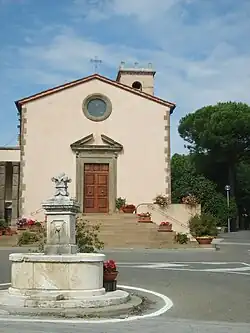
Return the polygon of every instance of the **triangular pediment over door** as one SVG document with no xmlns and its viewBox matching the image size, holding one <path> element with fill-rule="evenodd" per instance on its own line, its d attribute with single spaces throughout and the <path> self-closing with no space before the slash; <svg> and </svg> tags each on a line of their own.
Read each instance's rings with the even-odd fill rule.
<svg viewBox="0 0 250 333">
<path fill-rule="evenodd" d="M 79 151 L 77 152 L 84 151 L 99 151 L 116 152 L 120 152 L 123 150 L 123 146 L 118 142 L 111 138 L 103 134 L 100 135 L 101 140 L 96 140 L 96 139 L 93 133 L 92 133 L 75 142 L 71 144 L 71 149 L 74 151 Z"/>
</svg>

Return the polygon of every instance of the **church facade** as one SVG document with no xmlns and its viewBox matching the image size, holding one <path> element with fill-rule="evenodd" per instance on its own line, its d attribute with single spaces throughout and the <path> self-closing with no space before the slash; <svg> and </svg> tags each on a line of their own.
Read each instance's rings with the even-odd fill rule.
<svg viewBox="0 0 250 333">
<path fill-rule="evenodd" d="M 78 199 L 83 213 L 111 213 L 116 211 L 116 197 L 126 198 L 127 202 L 136 205 L 143 203 L 150 203 L 157 194 L 164 194 L 171 198 L 170 143 L 170 116 L 176 105 L 154 96 L 154 83 L 155 71 L 151 68 L 127 68 L 123 64 L 119 69 L 116 80 L 96 74 L 36 94 L 17 101 L 16 105 L 20 120 L 20 138 L 18 147 L 8 147 L 0 148 L 0 215 L 15 221 L 19 217 L 32 217 L 42 220 L 43 214 L 40 208 L 42 202 L 54 194 L 51 184 L 51 178 L 63 172 L 72 179 L 69 189 L 70 195 Z"/>
</svg>

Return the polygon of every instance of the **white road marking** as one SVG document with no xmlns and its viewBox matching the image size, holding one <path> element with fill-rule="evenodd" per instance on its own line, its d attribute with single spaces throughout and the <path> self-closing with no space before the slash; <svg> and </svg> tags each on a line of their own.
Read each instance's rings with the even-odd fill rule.
<svg viewBox="0 0 250 333">
<path fill-rule="evenodd" d="M 198 272 L 209 272 L 226 273 L 235 271 L 236 272 L 246 271 L 250 271 L 250 264 L 249 264 L 242 262 L 171 262 L 161 263 L 157 262 L 153 263 L 146 263 L 144 262 L 143 264 L 137 263 L 132 263 L 131 261 L 131 263 L 120 264 L 121 267 L 142 268 L 154 269 L 167 270 L 181 271 Z M 210 266 L 215 265 L 230 265 L 237 266 L 239 267 L 223 268 L 197 268 L 187 267 L 195 264 L 202 265 L 202 266 L 206 265 Z"/>
<path fill-rule="evenodd" d="M 242 262 L 243 265 L 250 267 L 250 264 Z"/>
<path fill-rule="evenodd" d="M 164 302 L 164 306 L 158 310 L 154 312 L 147 314 L 139 316 L 131 316 L 123 319 L 119 318 L 115 318 L 95 320 L 73 319 L 47 319 L 39 318 L 41 319 L 31 318 L 20 318 L 20 316 L 16 318 L 10 317 L 5 315 L 5 317 L 0 317 L 0 322 L 26 322 L 26 323 L 30 322 L 35 323 L 35 322 L 40 323 L 49 323 L 72 324 L 84 324 L 88 323 L 95 324 L 112 323 L 127 322 L 144 319 L 149 318 L 153 318 L 161 315 L 168 311 L 173 306 L 173 302 L 166 296 L 157 292 L 138 287 L 134 287 L 123 285 L 119 285 L 118 287 L 129 290 L 147 293 L 155 296 L 159 298 Z"/>
<path fill-rule="evenodd" d="M 242 275 L 246 275 L 250 276 L 250 273 L 243 272 L 245 273 L 232 271 L 227 273 Z"/>
<path fill-rule="evenodd" d="M 185 266 L 187 264 L 194 264 L 211 265 L 216 265 L 237 264 L 242 264 L 250 266 L 250 264 L 249 264 L 242 262 L 208 262 L 204 261 L 200 262 L 194 261 L 189 261 L 181 262 L 177 261 L 175 262 L 165 262 L 167 263 L 159 262 L 123 262 L 117 263 L 118 266 L 131 265 L 156 265 L 160 264 L 177 265 L 181 265 Z"/>
<path fill-rule="evenodd" d="M 209 269 L 203 269 L 203 271 L 208 272 L 225 272 L 240 271 L 250 271 L 250 267 L 241 267 L 237 268 L 225 268 L 219 269 L 221 268 Z"/>
<path fill-rule="evenodd" d="M 180 264 L 164 263 L 154 263 L 156 264 L 146 265 L 140 265 L 139 267 L 142 268 L 164 268 L 181 267 L 186 267 L 184 266 L 188 267 L 189 265 Z M 131 266 L 133 267 L 137 267 L 139 266 Z"/>
</svg>

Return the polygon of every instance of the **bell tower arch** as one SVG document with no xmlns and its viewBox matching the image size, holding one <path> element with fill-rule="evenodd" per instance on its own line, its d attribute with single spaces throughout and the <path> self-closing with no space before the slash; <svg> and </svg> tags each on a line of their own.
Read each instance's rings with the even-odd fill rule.
<svg viewBox="0 0 250 333">
<path fill-rule="evenodd" d="M 122 62 L 119 68 L 117 76 L 116 81 L 131 87 L 135 89 L 149 94 L 154 95 L 154 77 L 156 72 L 153 70 L 152 65 L 150 62 L 147 67 L 139 67 L 137 63 L 134 64 L 134 67 L 127 67 L 125 63 L 123 62 Z"/>
</svg>

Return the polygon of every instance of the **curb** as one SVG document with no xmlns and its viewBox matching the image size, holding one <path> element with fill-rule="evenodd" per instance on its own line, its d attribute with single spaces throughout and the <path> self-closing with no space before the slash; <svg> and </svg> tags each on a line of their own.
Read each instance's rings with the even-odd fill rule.
<svg viewBox="0 0 250 333">
<path fill-rule="evenodd" d="M 105 252 L 109 253 L 114 252 L 154 252 L 159 252 L 164 253 L 168 252 L 181 251 L 198 251 L 196 252 L 205 251 L 214 251 L 216 250 L 215 247 L 210 247 L 204 248 L 201 247 L 197 248 L 162 248 L 156 249 L 138 248 L 120 248 L 104 249 L 103 253 L 105 254 Z"/>
</svg>

